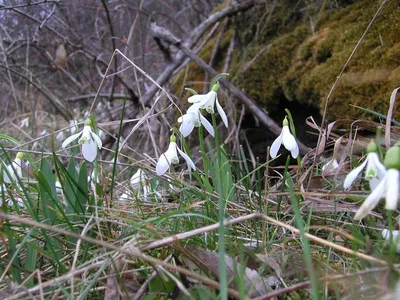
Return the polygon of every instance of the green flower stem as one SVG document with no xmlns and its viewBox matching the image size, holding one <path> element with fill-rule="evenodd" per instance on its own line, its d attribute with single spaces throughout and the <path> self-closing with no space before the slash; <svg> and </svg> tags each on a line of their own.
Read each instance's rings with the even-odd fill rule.
<svg viewBox="0 0 400 300">
<path fill-rule="evenodd" d="M 215 181 L 216 185 L 216 189 L 219 196 L 219 224 L 218 239 L 219 261 L 219 278 L 221 287 L 220 290 L 220 299 L 224 300 L 228 299 L 227 290 L 228 285 L 227 280 L 227 276 L 225 256 L 225 228 L 224 224 L 225 214 L 225 202 L 223 196 L 222 186 L 221 165 L 220 166 L 221 158 L 220 147 L 217 126 L 216 118 L 214 113 L 211 113 L 215 136 L 215 144 L 217 153 L 216 164 L 216 169 L 215 167 L 217 177 Z"/>
<path fill-rule="evenodd" d="M 302 217 L 300 212 L 299 205 L 299 200 L 297 196 L 294 191 L 294 183 L 292 179 L 288 173 L 287 180 L 289 189 L 289 193 L 294 213 L 297 226 L 300 232 L 300 236 L 303 248 L 303 254 L 309 274 L 311 283 L 312 293 L 312 299 L 316 300 L 320 299 L 318 287 L 318 279 L 312 263 L 311 249 L 309 240 L 305 234 L 305 230 Z"/>
</svg>

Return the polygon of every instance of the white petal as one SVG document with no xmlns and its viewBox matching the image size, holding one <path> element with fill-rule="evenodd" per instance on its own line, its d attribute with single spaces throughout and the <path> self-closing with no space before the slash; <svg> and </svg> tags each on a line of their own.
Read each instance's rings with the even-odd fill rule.
<svg viewBox="0 0 400 300">
<path fill-rule="evenodd" d="M 81 136 L 83 131 L 80 132 L 69 137 L 62 143 L 62 148 L 66 148 L 71 142 L 75 140 Z"/>
<path fill-rule="evenodd" d="M 291 150 L 291 154 L 294 159 L 297 158 L 298 154 L 299 156 L 299 149 L 297 143 L 295 144 L 295 148 Z"/>
<path fill-rule="evenodd" d="M 386 182 L 386 176 L 376 188 L 366 199 L 362 205 L 359 209 L 354 217 L 355 220 L 359 220 L 363 218 L 368 215 L 369 212 L 377 205 L 379 201 L 384 195 L 385 188 Z"/>
<path fill-rule="evenodd" d="M 386 178 L 386 203 L 385 208 L 388 210 L 395 210 L 397 207 L 398 200 L 399 194 L 399 171 L 395 169 L 390 169 L 387 171 Z"/>
<path fill-rule="evenodd" d="M 283 126 L 282 131 L 283 135 L 282 137 L 282 141 L 286 149 L 290 151 L 294 151 L 298 153 L 298 147 L 295 139 L 293 135 L 291 134 L 288 126 Z M 296 150 L 297 147 L 297 152 Z M 294 157 L 295 158 L 298 156 Z"/>
<path fill-rule="evenodd" d="M 182 134 L 185 138 L 186 137 L 193 131 L 194 127 L 194 123 L 189 121 L 184 120 L 180 126 L 179 130 Z M 178 121 L 179 123 L 179 120 Z"/>
<path fill-rule="evenodd" d="M 17 158 L 15 158 L 14 162 L 12 164 L 13 167 L 16 172 L 16 174 L 14 174 L 20 178 L 22 177 L 22 169 L 21 167 L 22 163 L 21 159 Z"/>
<path fill-rule="evenodd" d="M 120 202 L 121 201 L 127 201 L 132 199 L 131 195 L 125 192 L 119 197 Z"/>
<path fill-rule="evenodd" d="M 185 160 L 190 167 L 191 168 L 194 170 L 196 170 L 196 168 L 193 162 L 187 154 L 182 151 L 178 148 L 177 149 L 179 153 Z"/>
<path fill-rule="evenodd" d="M 170 142 L 169 146 L 167 150 L 164 154 L 165 155 L 167 160 L 169 163 L 170 164 L 175 164 L 179 163 L 179 159 L 177 151 L 177 147 L 176 142 Z"/>
<path fill-rule="evenodd" d="M 226 115 L 223 109 L 219 103 L 218 99 L 217 98 L 216 103 L 217 108 L 219 115 L 220 115 L 222 120 L 224 123 L 226 128 L 228 128 L 228 120 Z"/>
<path fill-rule="evenodd" d="M 204 127 L 209 133 L 210 135 L 214 137 L 215 134 L 214 129 L 210 122 L 203 116 L 199 113 L 199 115 L 201 122 Z"/>
<path fill-rule="evenodd" d="M 82 144 L 82 152 L 83 156 L 87 161 L 92 162 L 94 161 L 97 155 L 97 145 L 94 141 L 90 140 Z"/>
<path fill-rule="evenodd" d="M 3 181 L 6 183 L 11 183 L 11 179 L 10 178 L 5 170 L 3 170 Z M 8 165 L 7 168 L 7 169 L 10 174 L 11 178 L 13 178 L 13 172 L 11 169 L 11 173 Z"/>
<path fill-rule="evenodd" d="M 139 169 L 138 170 L 138 171 L 132 176 L 130 180 L 130 184 L 133 186 L 137 186 L 140 182 L 141 172 L 143 170 Z"/>
<path fill-rule="evenodd" d="M 374 189 L 378 186 L 382 179 L 379 179 L 375 177 L 376 178 L 373 178 L 369 180 L 368 181 L 370 188 L 371 191 L 376 190 Z"/>
<path fill-rule="evenodd" d="M 283 130 L 280 135 L 276 138 L 270 148 L 270 155 L 273 159 L 274 158 L 276 157 L 279 150 L 281 146 L 282 142 Z"/>
<path fill-rule="evenodd" d="M 363 163 L 349 173 L 347 175 L 344 181 L 343 185 L 344 189 L 348 189 L 353 183 L 362 170 L 364 168 L 368 161 L 368 159 L 366 159 Z"/>
<path fill-rule="evenodd" d="M 92 139 L 96 142 L 94 143 L 96 143 L 99 150 L 102 148 L 102 142 L 99 136 L 97 136 L 91 129 L 90 131 Z"/>
<path fill-rule="evenodd" d="M 202 94 L 198 94 L 200 95 L 194 95 L 188 98 L 188 102 L 191 103 L 198 103 L 204 101 L 208 99 L 207 97 L 207 93 L 206 95 Z"/>
<path fill-rule="evenodd" d="M 372 152 L 368 154 L 368 160 L 365 177 L 366 177 L 367 180 L 369 176 L 372 169 L 375 176 L 378 180 L 381 180 L 384 176 L 386 172 L 386 168 L 384 166 L 380 161 L 378 154 L 374 152 Z"/>
<path fill-rule="evenodd" d="M 164 152 L 160 157 L 157 163 L 156 168 L 156 172 L 158 176 L 162 176 L 168 169 L 169 168 L 169 164 L 165 154 Z"/>
</svg>

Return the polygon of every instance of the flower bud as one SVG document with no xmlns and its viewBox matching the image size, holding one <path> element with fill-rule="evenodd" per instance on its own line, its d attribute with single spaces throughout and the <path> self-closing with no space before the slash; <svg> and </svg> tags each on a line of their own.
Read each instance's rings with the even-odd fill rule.
<svg viewBox="0 0 400 300">
<path fill-rule="evenodd" d="M 288 126 L 289 124 L 288 119 L 287 121 L 287 116 L 285 116 L 285 118 L 282 123 L 284 127 L 285 126 Z"/>
<path fill-rule="evenodd" d="M 387 170 L 391 169 L 395 169 L 400 170 L 400 147 L 398 146 L 394 146 L 390 148 L 389 149 L 386 154 L 384 161 L 385 166 Z"/>
<path fill-rule="evenodd" d="M 92 126 L 92 122 L 90 118 L 87 118 L 84 123 L 85 126 Z"/>
<path fill-rule="evenodd" d="M 218 93 L 220 89 L 220 85 L 218 81 L 216 84 L 214 84 L 211 90 L 217 93 Z"/>
<path fill-rule="evenodd" d="M 367 153 L 378 152 L 378 147 L 376 143 L 375 143 L 372 139 L 368 145 L 367 145 L 366 149 Z"/>
</svg>

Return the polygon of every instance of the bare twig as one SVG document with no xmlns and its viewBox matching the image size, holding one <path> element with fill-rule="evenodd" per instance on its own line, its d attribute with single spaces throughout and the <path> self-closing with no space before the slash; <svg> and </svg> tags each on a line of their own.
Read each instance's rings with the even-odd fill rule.
<svg viewBox="0 0 400 300">
<path fill-rule="evenodd" d="M 219 81 L 222 85 L 226 89 L 234 96 L 240 101 L 247 106 L 252 113 L 260 120 L 262 124 L 269 128 L 269 130 L 277 135 L 281 134 L 281 127 L 273 120 L 269 117 L 267 113 L 252 100 L 247 94 L 243 92 L 233 85 L 227 80 L 225 78 L 221 78 Z M 204 70 L 213 76 L 217 75 L 219 73 L 211 67 L 192 51 L 183 45 L 180 39 L 179 39 L 166 29 L 159 26 L 152 22 L 151 30 L 154 36 L 157 36 L 164 39 L 178 48 L 186 55 L 189 57 Z M 311 150 L 302 143 L 298 141 L 299 148 L 301 153 L 304 154 Z"/>
</svg>

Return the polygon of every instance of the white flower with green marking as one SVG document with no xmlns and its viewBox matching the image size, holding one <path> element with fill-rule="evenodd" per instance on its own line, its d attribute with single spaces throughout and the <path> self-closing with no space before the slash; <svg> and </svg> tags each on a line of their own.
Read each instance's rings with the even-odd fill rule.
<svg viewBox="0 0 400 300">
<path fill-rule="evenodd" d="M 393 146 L 388 150 L 386 154 L 384 163 L 387 170 L 384 176 L 376 187 L 365 200 L 355 215 L 354 219 L 359 220 L 363 218 L 368 215 L 368 213 L 374 209 L 381 199 L 384 198 L 386 199 L 385 208 L 388 210 L 395 210 L 398 204 L 400 184 L 400 146 Z"/>
<path fill-rule="evenodd" d="M 344 189 L 348 189 L 353 183 L 361 172 L 366 166 L 365 178 L 369 183 L 371 190 L 374 190 L 385 176 L 386 170 L 385 166 L 381 162 L 378 155 L 377 150 L 377 145 L 372 140 L 367 147 L 367 151 L 368 153 L 366 158 L 364 162 L 352 171 L 347 175 L 343 184 Z"/>
<path fill-rule="evenodd" d="M 98 150 L 102 149 L 102 142 L 98 135 L 95 134 L 92 129 L 92 121 L 89 119 L 87 119 L 84 124 L 84 127 L 82 131 L 67 138 L 62 144 L 62 148 L 66 148 L 70 143 L 79 138 L 78 142 L 82 147 L 82 153 L 84 158 L 89 162 L 93 162 L 97 156 Z"/>
<path fill-rule="evenodd" d="M 156 166 L 156 172 L 158 176 L 162 175 L 169 169 L 170 165 L 179 163 L 179 159 L 178 154 L 184 158 L 190 168 L 196 170 L 196 168 L 193 162 L 188 155 L 181 150 L 179 148 L 176 143 L 176 138 L 173 134 L 170 139 L 170 143 L 167 151 L 162 154 L 159 159 Z"/>
<path fill-rule="evenodd" d="M 201 114 L 200 109 L 201 103 L 196 103 L 194 104 L 188 108 L 187 113 L 181 116 L 177 121 L 181 124 L 179 129 L 183 136 L 186 137 L 193 131 L 194 127 L 200 127 L 202 124 L 206 130 L 214 137 L 214 131 L 213 127 L 207 119 Z"/>
<path fill-rule="evenodd" d="M 297 158 L 297 157 L 299 153 L 299 148 L 296 141 L 294 136 L 291 133 L 288 125 L 289 125 L 287 118 L 287 117 L 284 118 L 282 130 L 280 134 L 275 140 L 271 146 L 270 150 L 270 154 L 272 158 L 275 158 L 282 144 L 283 144 L 286 149 L 290 151 L 293 158 Z"/>
<path fill-rule="evenodd" d="M 197 103 L 201 109 L 205 109 L 208 113 L 214 113 L 214 106 L 216 106 L 219 114 L 225 126 L 228 127 L 228 120 L 225 112 L 220 104 L 218 100 L 217 92 L 218 92 L 220 87 L 218 82 L 212 88 L 212 89 L 209 93 L 205 94 L 194 95 L 188 98 L 188 102 L 193 103 Z"/>
<path fill-rule="evenodd" d="M 22 177 L 22 169 L 21 167 L 22 163 L 22 159 L 24 155 L 22 152 L 18 152 L 13 162 L 4 169 L 3 170 L 2 174 L 4 183 L 10 183 L 15 182 L 20 178 Z"/>
</svg>

